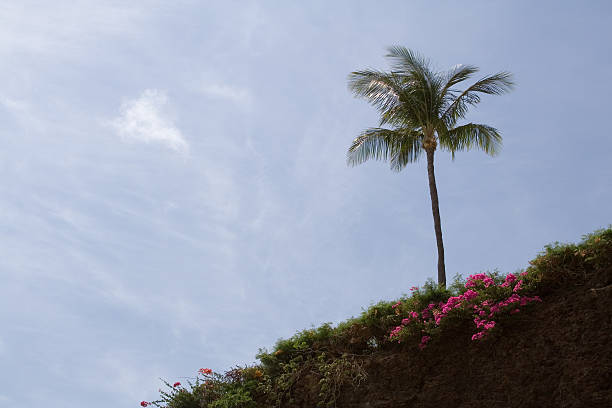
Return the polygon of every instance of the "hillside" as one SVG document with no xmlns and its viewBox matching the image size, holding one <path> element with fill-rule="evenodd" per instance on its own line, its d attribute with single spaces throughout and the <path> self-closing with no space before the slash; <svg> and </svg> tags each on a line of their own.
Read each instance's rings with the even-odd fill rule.
<svg viewBox="0 0 612 408">
<path fill-rule="evenodd" d="M 588 235 L 581 243 L 549 246 L 521 274 L 476 274 L 443 290 L 430 282 L 420 288 L 413 288 L 412 295 L 393 302 L 381 302 L 335 328 L 328 324 L 315 329 L 305 330 L 286 340 L 280 340 L 272 351 L 261 350 L 258 356 L 261 364 L 251 367 L 238 367 L 220 375 L 205 368 L 189 388 L 171 385 L 158 401 L 142 404 L 173 408 L 226 407 L 287 407 L 306 408 L 332 406 L 344 408 L 451 407 L 611 407 L 612 401 L 612 228 Z"/>
</svg>

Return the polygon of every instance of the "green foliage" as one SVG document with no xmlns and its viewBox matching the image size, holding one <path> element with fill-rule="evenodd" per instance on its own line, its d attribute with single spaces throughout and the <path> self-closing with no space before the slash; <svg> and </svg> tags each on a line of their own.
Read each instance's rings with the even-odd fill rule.
<svg viewBox="0 0 612 408">
<path fill-rule="evenodd" d="M 465 287 L 465 283 L 466 281 L 461 274 L 457 273 L 453 278 L 453 280 L 451 284 L 446 286 L 447 290 L 454 296 L 456 296 L 462 294 L 467 290 Z"/>
<path fill-rule="evenodd" d="M 195 378 L 195 382 L 187 380 L 188 388 L 180 385 L 175 387 L 166 381 L 162 380 L 167 387 L 167 391 L 160 390 L 161 399 L 149 403 L 157 407 L 164 408 L 253 408 L 257 406 L 253 396 L 257 395 L 260 384 L 265 378 L 260 366 L 248 366 L 246 367 L 235 367 L 222 374 L 216 373 L 204 374 Z"/>
<path fill-rule="evenodd" d="M 430 278 L 426 280 L 425 284 L 421 287 L 413 291 L 412 299 L 414 303 L 417 303 L 424 306 L 430 303 L 437 303 L 442 301 L 446 301 L 453 293 L 451 290 L 437 284 L 433 279 Z"/>
<path fill-rule="evenodd" d="M 185 389 L 182 389 L 177 392 L 173 394 L 167 406 L 169 408 L 200 408 L 200 401 L 197 393 L 191 392 Z"/>
<path fill-rule="evenodd" d="M 220 397 L 209 404 L 208 405 L 209 408 L 255 408 L 256 404 L 251 397 L 250 393 L 242 387 L 233 387 L 226 390 Z"/>
<path fill-rule="evenodd" d="M 197 377 L 195 383 L 188 382 L 190 389 L 182 387 L 174 387 L 166 381 L 162 380 L 168 389 L 168 391 L 164 391 L 160 390 L 161 395 L 161 399 L 150 403 L 157 407 L 174 408 L 200 408 L 201 383 L 200 385 L 199 380 Z"/>
<path fill-rule="evenodd" d="M 530 274 L 538 278 L 546 289 L 550 289 L 571 283 L 580 285 L 588 281 L 590 272 L 596 268 L 600 268 L 612 260 L 612 226 L 607 227 L 609 228 L 597 230 L 592 233 L 584 235 L 578 244 L 564 244 L 557 242 L 546 246 L 543 252 L 530 262 L 530 266 L 527 270 Z M 608 273 L 607 281 L 610 282 L 610 274 Z"/>
<path fill-rule="evenodd" d="M 320 373 L 322 377 L 319 381 L 320 390 L 319 395 L 319 404 L 330 407 L 336 407 L 337 400 L 343 387 L 348 385 L 352 388 L 356 388 L 367 379 L 367 372 L 364 370 L 362 361 L 356 357 L 345 353 L 339 357 L 328 359 L 325 353 L 321 353 L 318 358 L 320 363 L 318 367 Z"/>
</svg>

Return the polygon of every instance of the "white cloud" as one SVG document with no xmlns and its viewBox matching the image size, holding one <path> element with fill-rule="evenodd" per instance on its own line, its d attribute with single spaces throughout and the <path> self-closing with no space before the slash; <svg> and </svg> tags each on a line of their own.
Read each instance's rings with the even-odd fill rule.
<svg viewBox="0 0 612 408">
<path fill-rule="evenodd" d="M 118 134 L 125 140 L 149 143 L 158 143 L 176 151 L 184 153 L 188 151 L 189 145 L 178 128 L 174 125 L 173 121 L 167 113 L 168 98 L 163 91 L 152 89 L 146 89 L 139 98 L 125 102 L 121 105 L 120 114 L 112 123 Z"/>
</svg>

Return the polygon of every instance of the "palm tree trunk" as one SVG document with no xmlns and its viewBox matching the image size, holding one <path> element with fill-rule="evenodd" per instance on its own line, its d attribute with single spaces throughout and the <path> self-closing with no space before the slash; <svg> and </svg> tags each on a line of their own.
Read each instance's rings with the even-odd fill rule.
<svg viewBox="0 0 612 408">
<path fill-rule="evenodd" d="M 432 209 L 434 221 L 434 226 L 437 244 L 438 254 L 438 284 L 445 286 L 446 284 L 446 280 L 444 256 L 444 249 L 443 244 L 441 224 L 439 210 L 438 196 L 434 172 L 434 153 L 435 149 L 426 149 L 427 159 L 427 166 Z"/>
</svg>

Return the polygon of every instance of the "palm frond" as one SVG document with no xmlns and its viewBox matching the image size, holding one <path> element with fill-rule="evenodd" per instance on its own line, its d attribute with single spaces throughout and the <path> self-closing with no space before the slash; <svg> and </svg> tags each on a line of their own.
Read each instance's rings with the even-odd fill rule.
<svg viewBox="0 0 612 408">
<path fill-rule="evenodd" d="M 447 107 L 441 117 L 449 127 L 453 126 L 459 118 L 464 118 L 470 105 L 474 105 L 480 102 L 480 97 L 479 93 L 485 94 L 496 95 L 502 94 L 510 91 L 513 87 L 512 74 L 508 72 L 502 72 L 486 77 L 478 81 L 469 87 L 455 98 Z"/>
<path fill-rule="evenodd" d="M 474 74 L 478 72 L 479 68 L 471 65 L 467 65 L 459 64 L 452 69 L 447 72 L 445 76 L 445 90 L 449 89 L 453 86 L 470 78 Z"/>
<path fill-rule="evenodd" d="M 399 95 L 402 91 L 401 85 L 395 75 L 379 71 L 367 69 L 350 73 L 348 80 L 348 86 L 355 96 L 363 97 L 382 112 L 385 111 L 399 102 Z"/>
<path fill-rule="evenodd" d="M 418 161 L 423 151 L 422 144 L 422 133 L 414 130 L 404 130 L 401 139 L 401 144 L 399 149 L 396 154 L 391 157 L 390 162 L 390 166 L 391 170 L 399 172 L 409 163 Z"/>
<path fill-rule="evenodd" d="M 464 151 L 469 150 L 473 147 L 476 146 L 488 154 L 492 156 L 496 155 L 501 150 L 502 144 L 502 138 L 498 130 L 488 125 L 469 123 L 464 125 L 456 127 L 443 134 L 440 135 L 440 144 L 442 148 L 451 152 L 454 159 L 454 153 L 458 151 Z"/>
<path fill-rule="evenodd" d="M 379 126 L 390 125 L 397 128 L 409 128 L 413 129 L 421 127 L 418 124 L 427 122 L 428 107 L 426 103 L 420 95 L 416 95 L 409 89 L 401 93 L 398 103 L 381 113 Z"/>
<path fill-rule="evenodd" d="M 388 161 L 392 169 L 398 171 L 402 169 L 406 164 L 417 160 L 421 153 L 421 133 L 415 130 L 403 128 L 399 129 L 370 128 L 366 130 L 354 140 L 347 152 L 347 164 L 350 166 L 361 164 L 370 159 Z"/>
<path fill-rule="evenodd" d="M 393 71 L 403 74 L 408 74 L 421 73 L 424 77 L 431 76 L 426 74 L 431 74 L 429 67 L 429 61 L 424 58 L 419 54 L 402 46 L 393 46 L 388 48 L 388 54 L 385 56 L 392 60 L 392 67 Z"/>
<path fill-rule="evenodd" d="M 386 56 L 392 60 L 393 72 L 403 79 L 402 83 L 404 90 L 409 90 L 408 97 L 402 104 L 419 105 L 418 114 L 419 120 L 424 123 L 431 123 L 437 118 L 444 104 L 443 93 L 442 91 L 446 83 L 445 78 L 441 75 L 432 71 L 429 66 L 429 61 L 424 58 L 417 53 L 404 47 L 398 46 L 388 48 L 389 52 Z"/>
<path fill-rule="evenodd" d="M 453 100 L 453 96 L 452 87 L 470 78 L 474 74 L 479 71 L 479 68 L 469 65 L 465 65 L 459 64 L 452 69 L 445 73 L 438 74 L 444 78 L 444 84 L 441 91 L 441 97 L 444 101 Z"/>
</svg>

